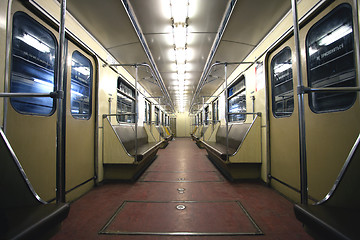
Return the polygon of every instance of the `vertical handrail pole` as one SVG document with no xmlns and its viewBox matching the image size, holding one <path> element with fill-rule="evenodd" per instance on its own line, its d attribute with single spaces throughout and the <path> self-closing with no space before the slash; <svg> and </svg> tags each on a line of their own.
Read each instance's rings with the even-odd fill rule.
<svg viewBox="0 0 360 240">
<path fill-rule="evenodd" d="M 65 24 L 66 4 L 66 0 L 61 0 L 61 11 L 60 15 L 59 36 L 59 44 L 57 60 L 57 91 L 58 95 L 57 102 L 58 109 L 57 113 L 56 136 L 56 202 L 65 202 L 65 118 L 66 108 L 64 98 L 64 89 L 65 65 L 66 61 L 65 56 Z"/>
<path fill-rule="evenodd" d="M 297 95 L 298 95 L 299 127 L 299 131 L 300 163 L 300 173 L 301 203 L 307 205 L 308 203 L 308 194 L 307 171 L 307 167 L 306 144 L 305 127 L 304 96 L 304 92 L 298 91 Z M 293 17 L 294 34 L 296 54 L 296 65 L 297 71 L 298 89 L 302 89 L 303 85 L 300 50 L 299 35 L 299 29 L 297 9 L 297 0 L 291 0 Z"/>
<path fill-rule="evenodd" d="M 229 115 L 228 108 L 228 93 L 227 72 L 227 63 L 225 63 L 224 68 L 225 86 L 225 113 L 226 131 L 226 159 L 227 163 L 229 161 L 228 150 L 229 146 L 228 133 L 228 119 Z"/>
<path fill-rule="evenodd" d="M 136 74 L 135 81 L 135 118 L 134 116 L 135 124 L 135 162 L 137 162 L 137 158 L 138 144 L 137 135 L 138 117 L 138 91 L 137 87 L 138 77 L 138 65 L 135 65 Z"/>
<path fill-rule="evenodd" d="M 203 109 L 202 113 L 203 115 L 203 127 L 200 134 L 200 138 L 203 136 L 204 132 L 205 123 L 206 119 L 205 116 L 206 118 L 205 113 L 205 96 L 202 97 Z"/>
</svg>

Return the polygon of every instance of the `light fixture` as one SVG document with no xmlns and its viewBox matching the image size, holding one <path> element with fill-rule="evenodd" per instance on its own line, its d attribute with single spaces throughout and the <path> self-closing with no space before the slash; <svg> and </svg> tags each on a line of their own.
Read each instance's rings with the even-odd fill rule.
<svg viewBox="0 0 360 240">
<path fill-rule="evenodd" d="M 174 42 L 175 48 L 185 48 L 186 44 L 187 32 L 186 24 L 184 23 L 175 23 L 173 28 L 174 38 Z"/>
<path fill-rule="evenodd" d="M 188 1 L 186 0 L 171 0 L 172 17 L 175 23 L 176 22 L 185 22 L 188 15 Z"/>
<path fill-rule="evenodd" d="M 171 11 L 172 15 L 173 39 L 174 52 L 177 74 L 178 87 L 176 93 L 176 97 L 178 104 L 179 109 L 184 112 L 184 100 L 186 64 L 187 58 L 186 54 L 187 46 L 188 11 L 189 1 L 187 0 L 170 0 Z"/>
</svg>

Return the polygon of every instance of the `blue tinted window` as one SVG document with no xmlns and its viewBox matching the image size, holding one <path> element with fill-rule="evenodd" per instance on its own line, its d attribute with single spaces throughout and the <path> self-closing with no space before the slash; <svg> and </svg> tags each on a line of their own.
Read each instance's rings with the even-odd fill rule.
<svg viewBox="0 0 360 240">
<path fill-rule="evenodd" d="M 308 83 L 310 87 L 318 88 L 335 87 L 356 87 L 356 77 L 354 51 L 354 38 L 352 18 L 352 10 L 350 4 L 342 4 L 336 8 L 318 22 L 310 29 L 306 38 Z M 356 99 L 357 93 L 351 92 L 330 92 L 326 93 L 315 93 L 309 94 L 309 103 L 311 110 L 317 113 L 336 111 L 348 109 L 352 106 Z"/>
<path fill-rule="evenodd" d="M 241 76 L 239 80 L 237 80 L 235 84 L 231 86 L 228 90 L 228 107 L 229 113 L 235 113 L 229 115 L 229 122 L 236 121 L 243 121 L 246 119 L 246 115 L 242 114 L 234 114 L 237 113 L 242 112 L 246 112 L 246 96 L 245 77 Z"/>
<path fill-rule="evenodd" d="M 84 56 L 79 52 L 75 51 L 72 56 L 71 81 L 71 113 L 74 118 L 79 119 L 89 119 L 91 116 L 92 104 L 91 106 L 92 93 L 91 95 L 92 85 L 92 65 L 89 59 Z"/>
<path fill-rule="evenodd" d="M 33 19 L 24 13 L 19 12 L 14 14 L 13 21 L 12 52 L 12 59 L 10 82 L 10 92 L 15 93 L 49 93 L 55 90 L 55 62 L 57 51 L 57 43 L 53 34 Z M 28 98 L 11 98 L 10 102 L 15 110 L 25 114 L 48 115 L 53 114 L 55 107 L 54 101 L 51 97 L 44 98 L 36 97 Z"/>
<path fill-rule="evenodd" d="M 135 90 L 126 83 L 123 79 L 119 77 L 118 79 L 117 88 L 117 113 L 122 115 L 117 117 L 118 122 L 136 123 L 135 122 L 135 94 Z"/>
<path fill-rule="evenodd" d="M 275 117 L 284 117 L 291 116 L 294 110 L 293 78 L 292 63 L 291 54 L 291 50 L 289 47 L 285 47 L 285 48 L 275 55 L 271 61 L 271 76 L 272 98 L 272 112 Z"/>
</svg>

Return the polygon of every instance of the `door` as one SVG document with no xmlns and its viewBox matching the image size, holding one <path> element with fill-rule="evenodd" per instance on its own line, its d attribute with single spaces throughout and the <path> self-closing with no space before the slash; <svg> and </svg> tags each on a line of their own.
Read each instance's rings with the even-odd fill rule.
<svg viewBox="0 0 360 240">
<path fill-rule="evenodd" d="M 66 144 L 65 148 L 66 156 L 66 181 L 67 201 L 78 197 L 93 185 L 94 169 L 94 124 L 95 120 L 94 95 L 95 70 L 94 59 L 68 40 L 67 59 L 67 70 L 65 94 L 66 104 Z M 56 100 L 49 97 L 37 98 L 12 98 L 8 101 L 6 119 L 6 134 L 33 187 L 40 197 L 46 201 L 54 201 L 56 194 L 56 135 L 57 111 Z M 12 32 L 11 59 L 9 86 L 10 92 L 19 93 L 46 93 L 53 92 L 57 83 L 56 74 L 56 58 L 59 41 L 57 37 L 58 33 L 45 22 L 24 7 L 19 1 L 14 1 L 12 7 L 12 17 L 13 23 Z M 90 76 L 85 76 L 87 72 Z"/>
<path fill-rule="evenodd" d="M 287 196 L 294 200 L 298 199 L 299 195 L 298 191 L 300 187 L 299 176 L 299 148 L 298 117 L 297 99 L 294 90 L 297 84 L 296 79 L 296 70 L 294 67 L 293 39 L 289 39 L 281 45 L 268 56 L 268 67 L 269 105 L 270 141 L 271 177 L 272 175 L 271 185 Z"/>
<path fill-rule="evenodd" d="M 89 190 L 93 185 L 95 172 L 94 168 L 95 130 L 95 84 L 95 63 L 94 58 L 69 41 L 68 42 L 67 56 L 66 91 L 66 161 L 65 165 L 66 169 L 66 200 L 70 201 L 78 197 Z"/>
<path fill-rule="evenodd" d="M 311 93 L 304 96 L 306 148 L 307 152 L 308 191 L 310 200 L 317 201 L 322 199 L 330 190 L 360 131 L 358 120 L 360 116 L 359 107 L 359 98 L 357 92 L 328 92 L 324 93 Z M 353 87 L 358 86 L 356 68 L 354 40 L 354 9 L 351 1 L 335 1 L 317 15 L 310 19 L 307 24 L 300 29 L 300 42 L 303 80 L 304 86 L 316 88 Z M 297 84 L 295 64 L 290 64 L 289 59 L 295 60 L 295 54 L 292 44 L 295 39 L 291 38 L 275 49 L 269 56 L 267 65 L 268 69 L 270 142 L 271 174 L 274 178 L 270 183 L 278 190 L 295 201 L 299 201 L 300 178 L 299 169 L 298 117 L 296 88 Z M 294 97 L 293 104 L 289 104 L 290 97 Z M 293 79 L 292 90 L 289 80 Z"/>
</svg>

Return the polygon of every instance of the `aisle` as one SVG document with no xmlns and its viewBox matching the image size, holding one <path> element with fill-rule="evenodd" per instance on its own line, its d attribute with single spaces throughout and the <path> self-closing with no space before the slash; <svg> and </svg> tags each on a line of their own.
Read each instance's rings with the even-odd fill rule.
<svg viewBox="0 0 360 240">
<path fill-rule="evenodd" d="M 200 150 L 190 138 L 177 138 L 171 142 L 166 149 L 159 150 L 157 159 L 135 183 L 118 183 L 106 184 L 93 190 L 77 201 L 72 204 L 69 216 L 65 221 L 60 231 L 53 239 L 124 239 L 129 240 L 136 239 L 140 240 L 153 239 L 194 239 L 198 240 L 217 239 L 311 239 L 294 216 L 292 204 L 273 190 L 258 183 L 231 183 L 224 179 L 208 159 L 205 150 Z"/>
</svg>

